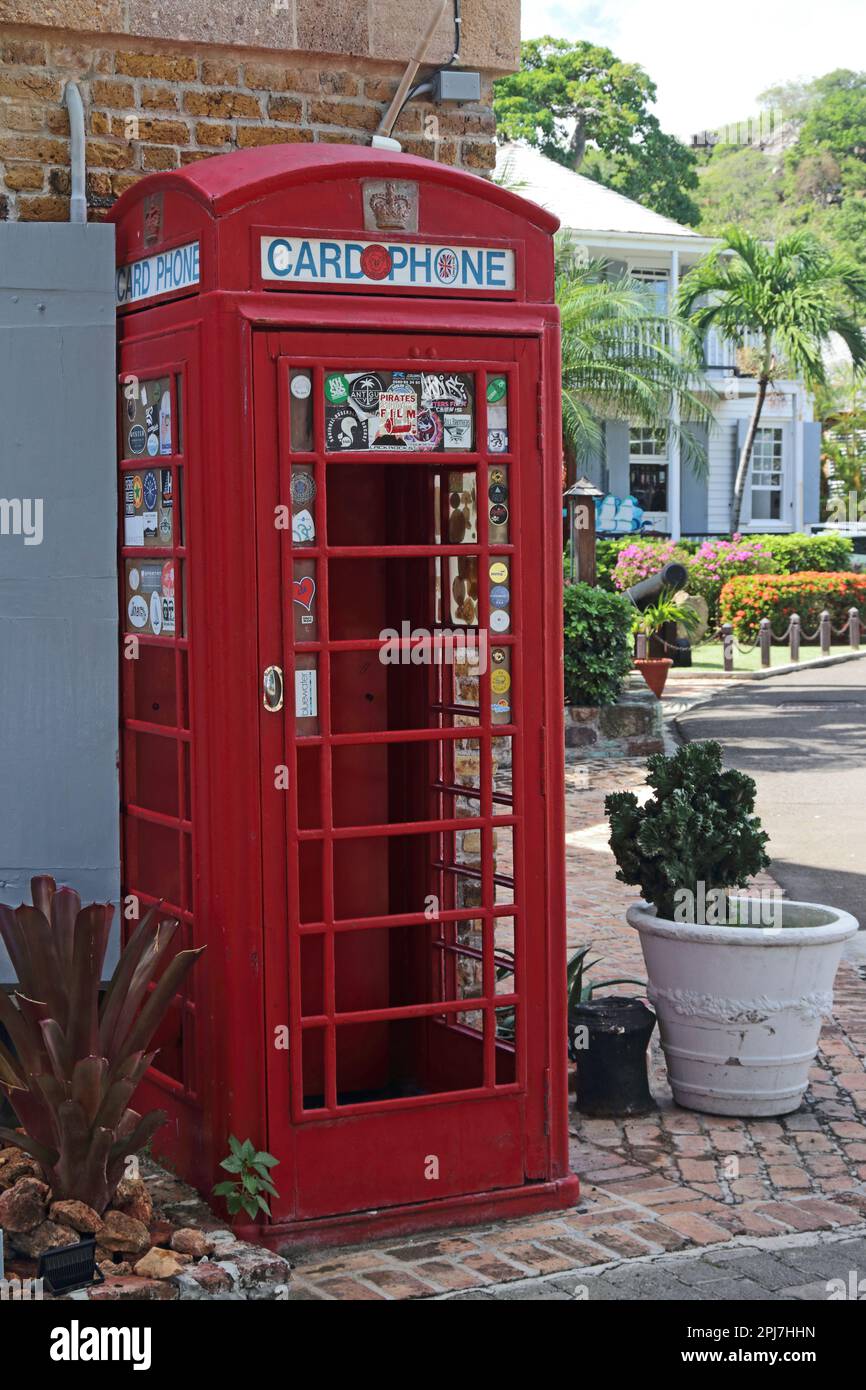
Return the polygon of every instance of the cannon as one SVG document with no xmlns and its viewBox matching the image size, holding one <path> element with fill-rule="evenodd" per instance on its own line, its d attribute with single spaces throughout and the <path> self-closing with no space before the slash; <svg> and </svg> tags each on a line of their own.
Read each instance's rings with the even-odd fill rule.
<svg viewBox="0 0 866 1390">
<path fill-rule="evenodd" d="M 655 574 L 644 579 L 624 591 L 625 596 L 631 599 L 634 604 L 641 609 L 651 603 L 664 590 L 675 591 L 684 588 L 687 578 L 687 572 L 685 566 L 679 562 L 671 561 Z"/>
</svg>

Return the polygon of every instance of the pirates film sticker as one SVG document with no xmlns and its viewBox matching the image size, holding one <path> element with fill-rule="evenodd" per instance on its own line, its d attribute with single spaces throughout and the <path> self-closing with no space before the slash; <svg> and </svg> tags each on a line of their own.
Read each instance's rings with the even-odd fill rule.
<svg viewBox="0 0 866 1390">
<path fill-rule="evenodd" d="M 130 375 L 120 388 L 123 400 L 122 414 L 123 458 L 151 458 L 170 455 L 172 451 L 172 424 L 170 380 L 168 376 L 144 381 Z"/>
<path fill-rule="evenodd" d="M 469 373 L 406 371 L 360 370 L 326 373 L 324 380 L 326 448 L 331 452 L 356 451 L 416 451 L 471 450 L 474 439 L 473 379 Z"/>
</svg>

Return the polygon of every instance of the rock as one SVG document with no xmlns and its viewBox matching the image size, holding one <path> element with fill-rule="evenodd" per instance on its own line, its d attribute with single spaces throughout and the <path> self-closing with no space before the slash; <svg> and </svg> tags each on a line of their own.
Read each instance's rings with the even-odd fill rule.
<svg viewBox="0 0 866 1390">
<path fill-rule="evenodd" d="M 45 1219 L 50 1190 L 47 1185 L 31 1175 L 19 1177 L 16 1182 L 0 1195 L 0 1227 L 11 1233 L 34 1231 Z"/>
<path fill-rule="evenodd" d="M 170 1245 L 175 1232 L 178 1228 L 173 1223 L 163 1220 L 159 1220 L 151 1223 L 149 1228 L 151 1244 L 155 1246 L 161 1246 L 166 1247 Z"/>
<path fill-rule="evenodd" d="M 218 1264 L 205 1260 L 198 1264 L 191 1265 L 185 1269 L 181 1277 L 181 1284 L 184 1291 L 183 1296 L 193 1298 L 229 1293 L 233 1287 L 233 1281 L 228 1271 Z"/>
<path fill-rule="evenodd" d="M 169 1279 L 181 1272 L 189 1261 L 190 1257 L 186 1255 L 157 1247 L 152 1247 L 147 1254 L 135 1264 L 134 1271 L 137 1276 L 145 1278 L 162 1279 Z"/>
<path fill-rule="evenodd" d="M 10 1146 L 0 1150 L 0 1192 L 7 1190 L 13 1186 L 21 1177 L 27 1176 L 42 1177 L 40 1166 L 36 1160 L 18 1148 Z"/>
<path fill-rule="evenodd" d="M 240 1243 L 240 1248 L 232 1250 L 228 1259 L 237 1268 L 239 1285 L 243 1289 L 252 1289 L 269 1284 L 287 1284 L 290 1280 L 290 1266 L 287 1260 L 264 1248 L 245 1243 Z"/>
<path fill-rule="evenodd" d="M 49 1250 L 79 1243 L 79 1235 L 75 1230 L 45 1219 L 41 1224 L 28 1233 L 10 1233 L 10 1238 L 16 1249 L 30 1258 L 35 1259 Z"/>
<path fill-rule="evenodd" d="M 133 1267 L 129 1262 L 123 1261 L 115 1263 L 110 1259 L 97 1262 L 101 1273 L 106 1277 L 116 1277 L 133 1275 Z"/>
<path fill-rule="evenodd" d="M 145 1224 L 123 1212 L 110 1209 L 106 1214 L 100 1234 L 100 1246 L 107 1251 L 139 1256 L 150 1248 L 149 1232 Z"/>
<path fill-rule="evenodd" d="M 178 1289 L 166 1281 L 133 1276 L 107 1278 L 104 1284 L 91 1288 L 88 1295 L 91 1301 L 125 1301 L 129 1300 L 162 1301 L 178 1298 Z"/>
<path fill-rule="evenodd" d="M 151 1223 L 153 1216 L 153 1203 L 146 1183 L 141 1178 L 125 1178 L 120 1181 L 112 1203 L 113 1209 L 118 1210 L 147 1226 Z"/>
<path fill-rule="evenodd" d="M 65 1225 L 80 1233 L 87 1235 L 98 1235 L 103 1225 L 102 1219 L 94 1209 L 83 1202 L 72 1199 L 65 1199 L 52 1204 L 50 1211 L 50 1217 L 57 1222 Z"/>
<path fill-rule="evenodd" d="M 213 1252 L 214 1244 L 204 1233 L 194 1228 L 187 1227 L 176 1230 L 171 1238 L 171 1249 L 200 1260 Z"/>
</svg>

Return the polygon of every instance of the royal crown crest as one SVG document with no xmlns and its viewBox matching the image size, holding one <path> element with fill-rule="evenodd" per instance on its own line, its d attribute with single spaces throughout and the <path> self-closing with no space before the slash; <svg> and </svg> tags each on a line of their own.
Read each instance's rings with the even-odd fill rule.
<svg viewBox="0 0 866 1390">
<path fill-rule="evenodd" d="M 377 227 L 383 230 L 398 230 L 406 228 L 411 212 L 411 199 L 404 194 L 398 192 L 394 182 L 387 181 L 382 191 L 373 194 L 370 198 L 370 205 Z"/>
</svg>

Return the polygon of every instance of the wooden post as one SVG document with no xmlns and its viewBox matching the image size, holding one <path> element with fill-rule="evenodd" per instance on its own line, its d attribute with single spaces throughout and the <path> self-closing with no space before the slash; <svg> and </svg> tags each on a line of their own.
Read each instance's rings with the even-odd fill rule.
<svg viewBox="0 0 866 1390">
<path fill-rule="evenodd" d="M 761 662 L 761 666 L 765 668 L 769 668 L 771 664 L 771 657 L 772 635 L 770 618 L 761 618 L 760 623 L 759 639 Z"/>
<path fill-rule="evenodd" d="M 790 655 L 790 659 L 792 663 L 798 662 L 800 658 L 801 626 L 801 621 L 799 615 L 795 613 L 791 615 L 789 631 Z"/>
<path fill-rule="evenodd" d="M 734 671 L 734 657 L 733 628 L 732 623 L 728 622 L 723 624 L 721 629 L 722 635 L 724 669 L 726 673 Z"/>
<path fill-rule="evenodd" d="M 596 513 L 594 500 L 590 497 L 576 501 L 574 508 L 574 534 L 572 543 L 575 547 L 576 561 L 576 579 L 595 587 L 597 581 L 596 558 Z"/>
<path fill-rule="evenodd" d="M 860 644 L 860 619 L 859 610 L 855 607 L 849 608 L 849 642 L 852 650 L 859 650 Z"/>
<path fill-rule="evenodd" d="M 822 657 L 830 654 L 831 640 L 831 620 L 829 611 L 825 609 L 821 613 L 819 623 L 819 639 Z"/>
</svg>

